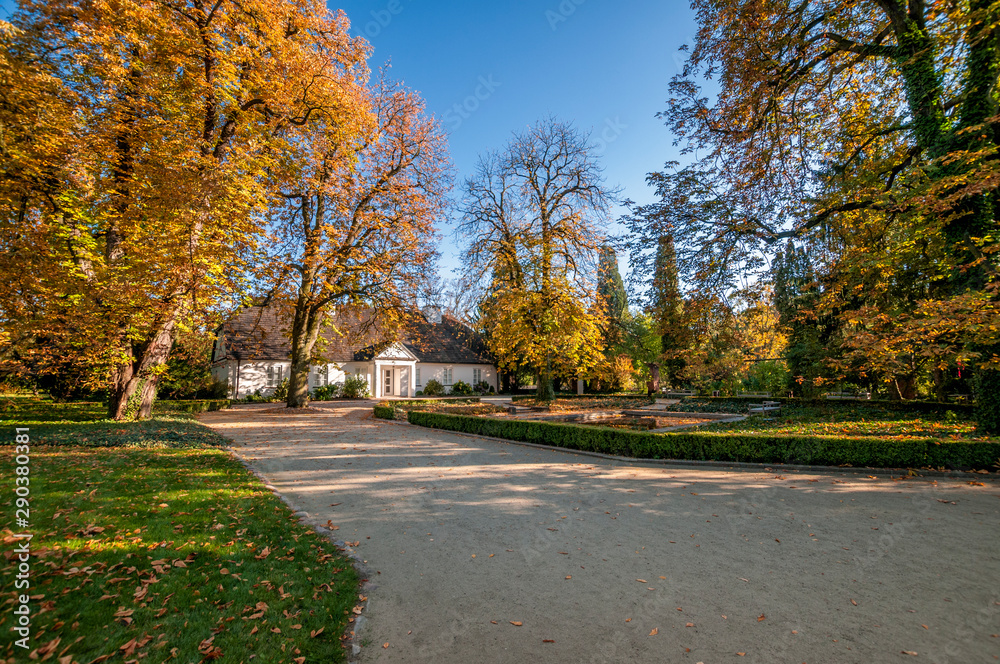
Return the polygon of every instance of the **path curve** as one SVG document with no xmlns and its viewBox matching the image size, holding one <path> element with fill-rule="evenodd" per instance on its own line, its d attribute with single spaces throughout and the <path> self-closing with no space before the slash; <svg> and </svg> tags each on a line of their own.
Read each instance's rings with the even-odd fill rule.
<svg viewBox="0 0 1000 664">
<path fill-rule="evenodd" d="M 242 407 L 200 415 L 200 420 L 231 440 L 240 455 L 319 525 L 331 520 L 342 539 L 355 542 L 373 577 L 361 643 L 360 662 L 704 662 L 841 664 L 847 662 L 984 662 L 1000 660 L 1000 486 L 990 478 L 936 481 L 811 473 L 660 467 L 611 461 L 373 420 L 370 403 L 316 403 L 309 414 L 263 412 L 274 408 Z"/>
</svg>

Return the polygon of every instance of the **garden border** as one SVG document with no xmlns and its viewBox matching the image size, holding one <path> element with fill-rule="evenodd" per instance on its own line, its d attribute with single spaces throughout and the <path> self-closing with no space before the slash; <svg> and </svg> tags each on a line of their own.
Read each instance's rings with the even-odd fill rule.
<svg viewBox="0 0 1000 664">
<path fill-rule="evenodd" d="M 715 434 L 695 432 L 656 434 L 531 421 L 495 420 L 457 415 L 412 411 L 406 420 L 415 425 L 548 448 L 564 449 L 628 461 L 734 466 L 738 464 L 780 465 L 784 468 L 835 469 L 846 467 L 890 470 L 952 467 L 965 477 L 964 469 L 990 469 L 1000 454 L 1000 442 L 943 443 L 930 439 L 902 441 L 880 441 L 861 437 L 824 438 L 804 436 L 771 436 L 756 434 Z M 820 458 L 820 463 L 803 463 L 801 457 Z"/>
</svg>

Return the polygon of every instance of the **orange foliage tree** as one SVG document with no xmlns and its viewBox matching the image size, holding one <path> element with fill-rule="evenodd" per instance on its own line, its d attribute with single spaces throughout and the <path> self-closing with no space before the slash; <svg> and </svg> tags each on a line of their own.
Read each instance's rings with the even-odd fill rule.
<svg viewBox="0 0 1000 664">
<path fill-rule="evenodd" d="M 276 210 L 277 236 L 288 249 L 273 265 L 277 271 L 276 300 L 291 311 L 291 364 L 287 406 L 302 407 L 308 403 L 308 376 L 329 305 L 369 306 L 375 315 L 367 320 L 389 332 L 400 327 L 419 286 L 435 259 L 434 223 L 443 211 L 450 176 L 445 137 L 436 122 L 425 115 L 423 103 L 415 93 L 382 80 L 363 96 L 355 120 L 359 128 L 345 130 L 343 118 L 319 119 L 295 135 L 296 154 L 286 180 L 278 183 L 285 205 Z"/>
<path fill-rule="evenodd" d="M 93 371 L 93 384 L 109 388 L 111 418 L 148 417 L 177 330 L 199 316 L 215 299 L 235 289 L 264 229 L 268 173 L 280 169 L 290 127 L 306 124 L 320 113 L 333 118 L 353 112 L 353 85 L 366 54 L 365 42 L 349 36 L 346 16 L 329 12 L 323 2 L 278 0 L 206 1 L 97 0 L 82 4 L 22 1 L 10 24 L 2 26 L 0 123 L 5 139 L 0 146 L 0 238 L 5 252 L 0 267 L 9 285 L 0 299 L 9 343 L 25 348 L 18 358 L 30 357 L 30 370 L 46 371 L 66 348 L 75 352 L 75 361 Z M 29 271 L 38 278 L 28 285 L 20 275 Z"/>
</svg>

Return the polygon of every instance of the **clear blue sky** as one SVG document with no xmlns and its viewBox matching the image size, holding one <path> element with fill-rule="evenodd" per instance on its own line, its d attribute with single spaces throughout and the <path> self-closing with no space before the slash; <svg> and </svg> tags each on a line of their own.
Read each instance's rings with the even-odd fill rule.
<svg viewBox="0 0 1000 664">
<path fill-rule="evenodd" d="M 677 156 L 668 131 L 654 115 L 665 107 L 667 83 L 682 64 L 677 47 L 693 41 L 696 28 L 693 13 L 686 3 L 657 0 L 508 0 L 504 2 L 389 0 L 331 2 L 330 7 L 343 9 L 351 19 L 355 33 L 365 36 L 374 47 L 371 65 L 374 69 L 391 60 L 391 75 L 419 92 L 449 133 L 458 184 L 473 171 L 478 154 L 505 146 L 511 133 L 549 115 L 574 122 L 579 128 L 591 130 L 605 144 L 601 154 L 609 184 L 621 186 L 623 196 L 643 203 L 652 200 L 652 192 L 645 184 L 645 175 Z M 446 275 L 459 264 L 450 225 L 444 224 L 442 268 Z M 0 0 L 0 17 L 6 17 L 14 6 L 13 0 Z"/>
<path fill-rule="evenodd" d="M 504 146 L 513 132 L 549 115 L 574 122 L 581 129 L 593 130 L 595 139 L 603 141 L 602 159 L 609 183 L 623 188 L 622 196 L 644 203 L 652 200 L 652 191 L 645 183 L 645 175 L 678 156 L 670 135 L 655 113 L 666 108 L 667 83 L 683 63 L 677 48 L 693 41 L 696 28 L 693 13 L 686 3 L 657 0 L 510 0 L 503 2 L 389 0 L 353 1 L 329 4 L 345 11 L 352 21 L 352 29 L 373 44 L 372 68 L 391 60 L 393 76 L 419 92 L 448 131 L 458 184 L 473 171 L 479 153 Z M 450 225 L 443 229 L 443 272 L 458 266 Z"/>
</svg>

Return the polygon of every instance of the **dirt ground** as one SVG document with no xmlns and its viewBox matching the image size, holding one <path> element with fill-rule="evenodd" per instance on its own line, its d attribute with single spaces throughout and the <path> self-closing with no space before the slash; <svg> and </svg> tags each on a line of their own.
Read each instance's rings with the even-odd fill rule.
<svg viewBox="0 0 1000 664">
<path fill-rule="evenodd" d="M 837 663 L 928 662 L 979 663 L 1000 660 L 1000 482 L 982 475 L 959 479 L 900 479 L 881 472 L 862 474 L 731 470 L 617 462 L 373 420 L 370 405 L 313 404 L 321 412 L 296 415 L 245 408 L 202 414 L 200 420 L 234 441 L 238 452 L 318 525 L 332 520 L 341 539 L 357 541 L 376 587 L 369 592 L 357 662 L 570 662 Z"/>
</svg>

